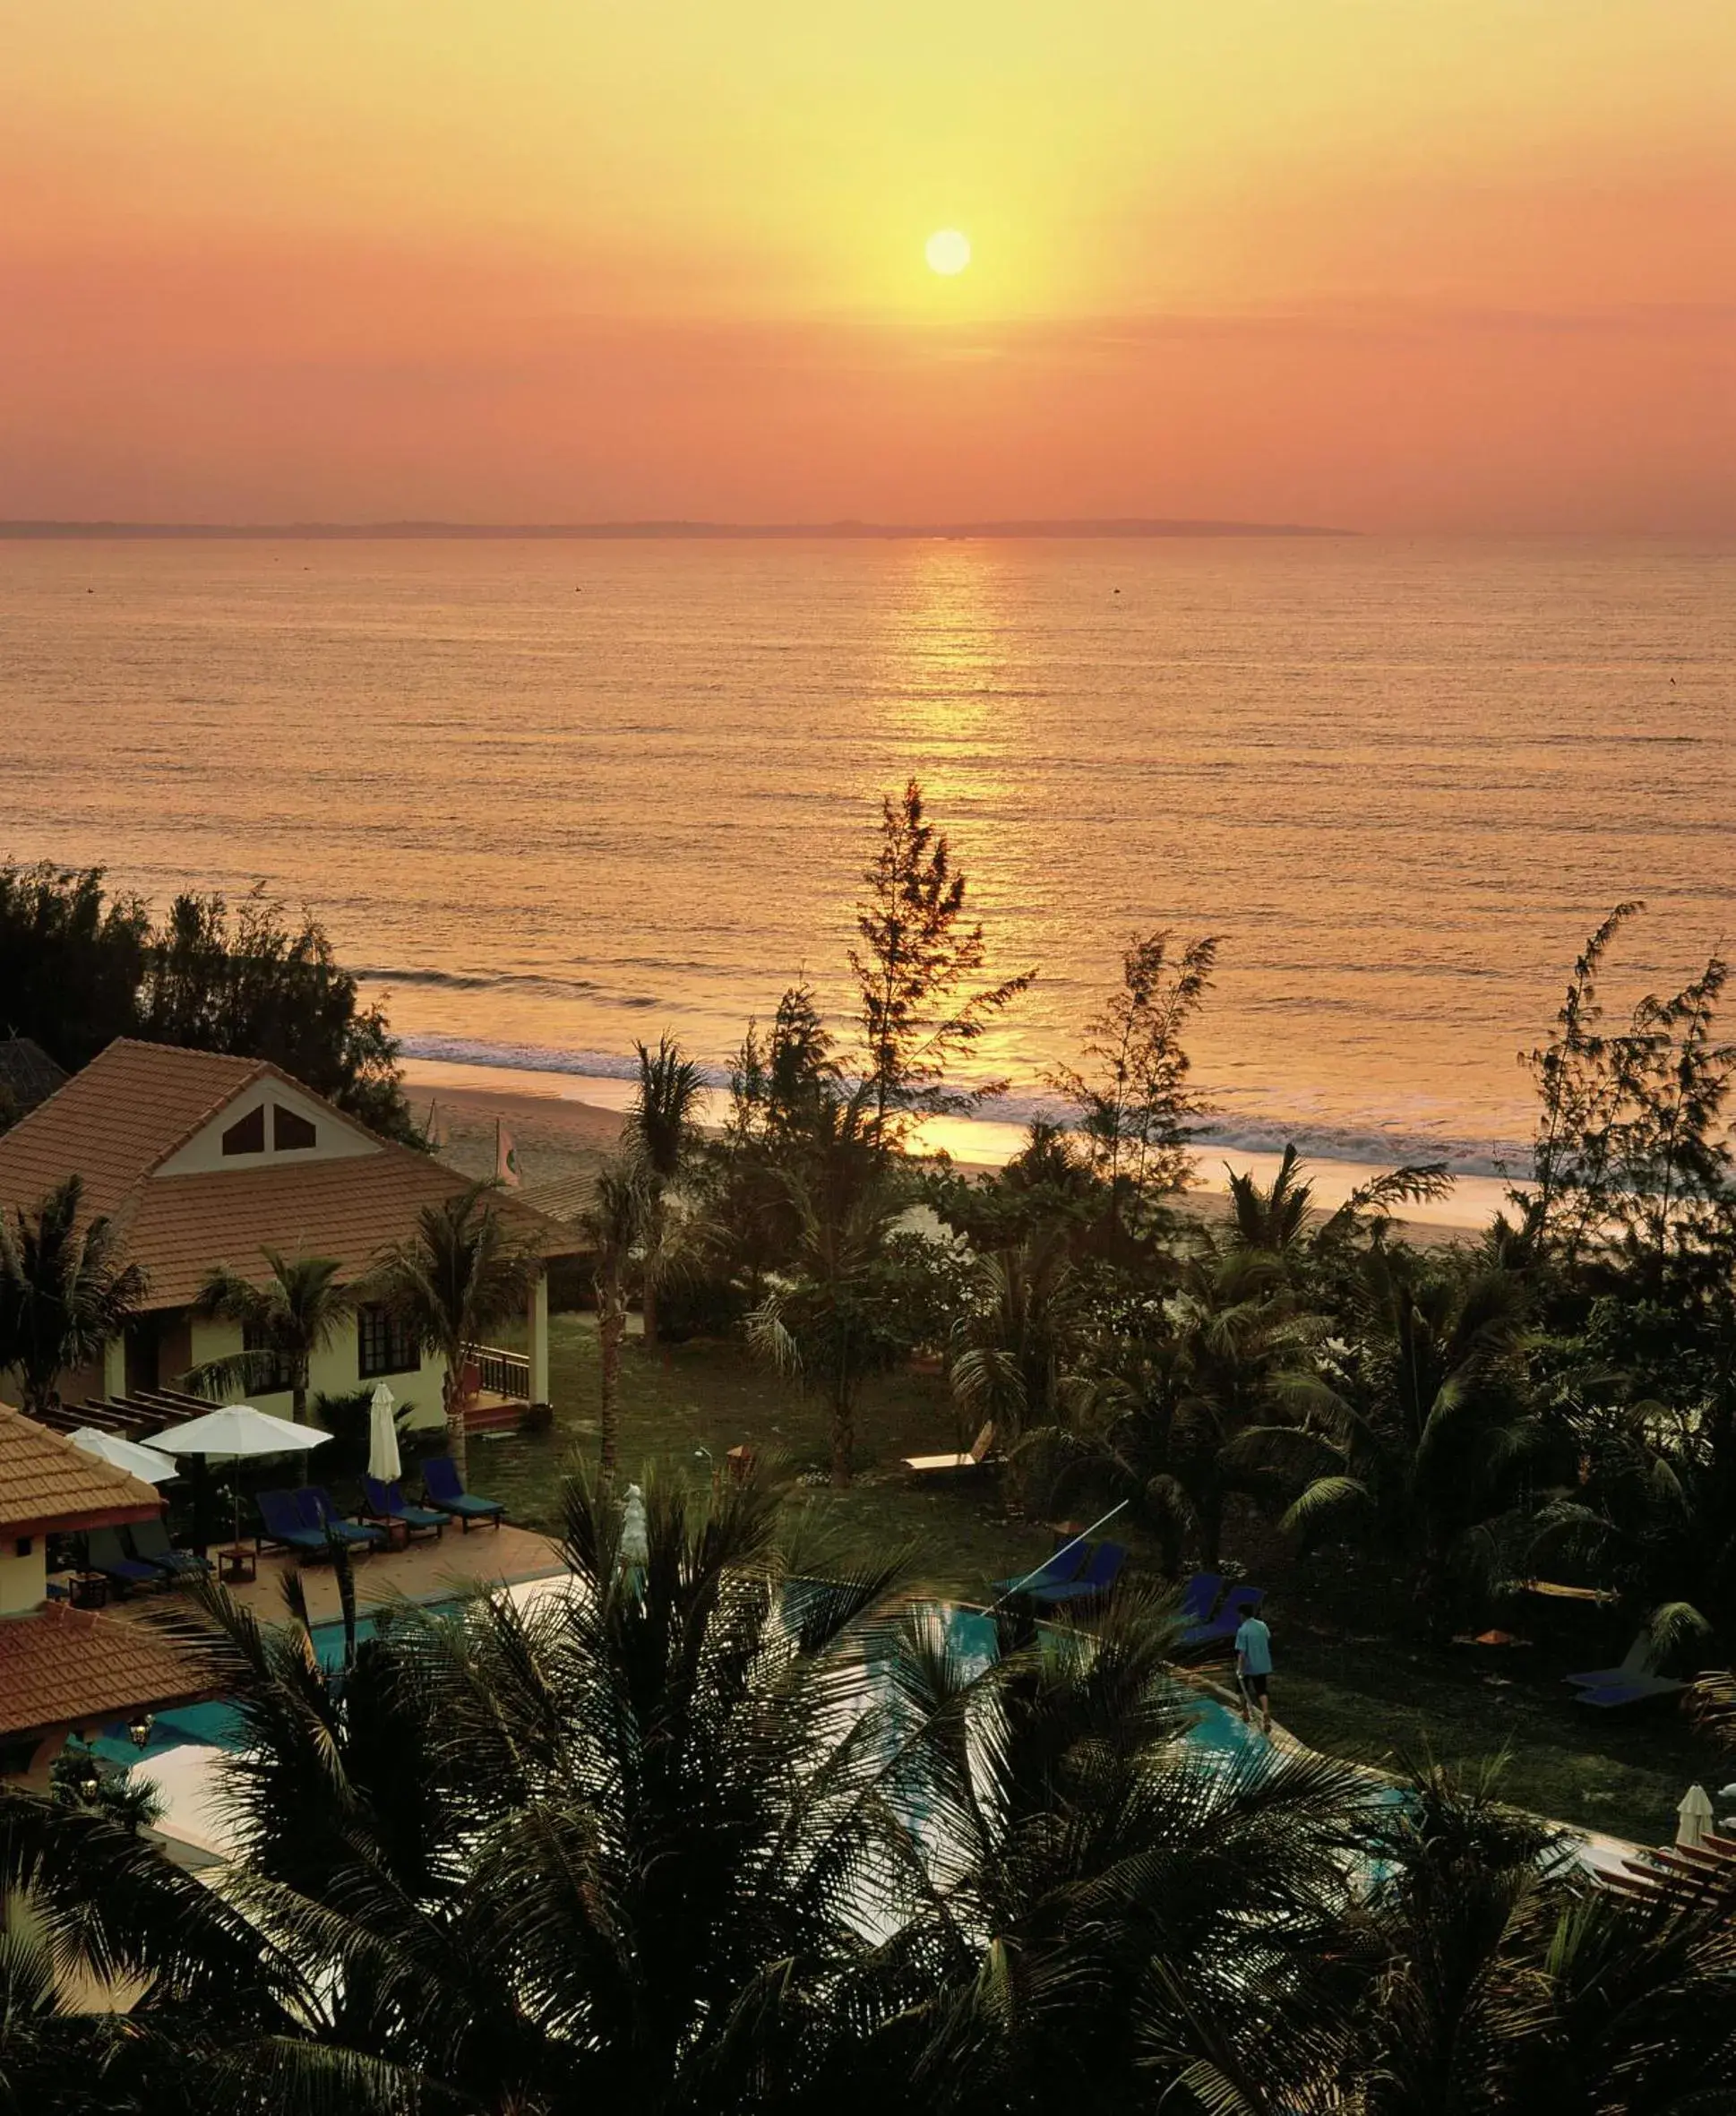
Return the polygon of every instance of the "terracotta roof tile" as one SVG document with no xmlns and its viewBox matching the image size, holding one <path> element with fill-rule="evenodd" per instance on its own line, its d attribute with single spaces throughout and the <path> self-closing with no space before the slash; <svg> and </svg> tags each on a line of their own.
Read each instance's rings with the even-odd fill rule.
<svg viewBox="0 0 1736 2116">
<path fill-rule="evenodd" d="M 263 1069 L 259 1062 L 119 1038 L 0 1138 L 0 1204 L 29 1206 L 72 1172 L 82 1175 L 91 1211 L 110 1214 L 154 1165 Z"/>
<path fill-rule="evenodd" d="M 118 1217 L 129 1256 L 147 1272 L 152 1307 L 191 1303 L 211 1267 L 220 1262 L 248 1277 L 261 1273 L 261 1249 L 269 1245 L 288 1254 L 316 1254 L 338 1260 L 348 1278 L 360 1274 L 385 1244 L 411 1235 L 417 1213 L 465 1190 L 468 1179 L 433 1158 L 408 1148 L 389 1148 L 379 1155 L 291 1166 L 159 1178 L 141 1184 Z M 496 1207 L 530 1232 L 543 1234 L 551 1254 L 572 1247 L 572 1233 L 507 1196 Z"/>
<path fill-rule="evenodd" d="M 73 1445 L 71 1440 L 0 1404 L 0 1534 L 9 1536 L 150 1518 L 162 1512 L 164 1499 L 152 1486 Z"/>
<path fill-rule="evenodd" d="M 86 1726 L 101 1720 L 190 1701 L 211 1694 L 210 1682 L 200 1665 L 143 1626 L 56 1604 L 30 1615 L 0 1620 L 0 1734 L 15 1735 L 67 1726 Z"/>
<path fill-rule="evenodd" d="M 417 1212 L 465 1189 L 469 1179 L 428 1156 L 383 1140 L 378 1152 L 333 1159 L 158 1177 L 151 1173 L 240 1090 L 259 1077 L 290 1078 L 268 1063 L 119 1039 L 30 1116 L 0 1138 L 0 1206 L 30 1204 L 73 1171 L 84 1176 L 90 1209 L 113 1216 L 130 1259 L 148 1274 L 150 1308 L 179 1307 L 192 1302 L 212 1265 L 258 1275 L 262 1248 L 335 1258 L 353 1278 L 386 1243 L 410 1235 Z M 508 1193 L 498 1199 L 499 1209 L 557 1255 L 575 1246 L 572 1231 Z M 335 1110 L 337 1120 L 354 1130 L 365 1129 Z"/>
</svg>

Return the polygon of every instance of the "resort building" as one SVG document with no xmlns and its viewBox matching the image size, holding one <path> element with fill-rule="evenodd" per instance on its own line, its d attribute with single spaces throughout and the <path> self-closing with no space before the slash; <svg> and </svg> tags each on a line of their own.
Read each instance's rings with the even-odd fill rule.
<svg viewBox="0 0 1736 2116">
<path fill-rule="evenodd" d="M 193 1701 L 204 1694 L 199 1673 L 166 1641 L 138 1623 L 70 1606 L 48 1596 L 48 1540 L 155 1519 L 164 1509 L 159 1492 L 10 1408 L 0 1405 L 0 1776 L 46 1785 L 51 1765 L 71 1734 L 94 1733 L 101 1725 Z"/>
<path fill-rule="evenodd" d="M 29 1209 L 73 1174 L 82 1177 L 88 1210 L 108 1217 L 148 1282 L 144 1305 L 96 1370 L 63 1376 L 59 1390 L 69 1428 L 107 1403 L 136 1406 L 179 1389 L 189 1370 L 247 1349 L 239 1325 L 193 1312 L 200 1288 L 216 1265 L 258 1282 L 267 1274 L 263 1251 L 336 1260 L 347 1282 L 360 1280 L 382 1248 L 413 1234 L 419 1212 L 463 1191 L 468 1179 L 430 1156 L 381 1138 L 271 1063 L 119 1038 L 0 1138 L 0 1209 Z M 441 1422 L 444 1364 L 421 1350 L 382 1308 L 362 1305 L 313 1362 L 309 1395 L 348 1396 L 384 1380 L 414 1424 Z M 476 1380 L 496 1406 L 543 1404 L 548 1398 L 546 1270 L 529 1301 L 523 1352 L 475 1347 Z M 503 1192 L 496 1204 L 539 1244 L 545 1261 L 575 1251 L 575 1232 Z M 252 1384 L 245 1393 L 259 1408 L 287 1418 L 293 1410 L 288 1391 Z"/>
</svg>

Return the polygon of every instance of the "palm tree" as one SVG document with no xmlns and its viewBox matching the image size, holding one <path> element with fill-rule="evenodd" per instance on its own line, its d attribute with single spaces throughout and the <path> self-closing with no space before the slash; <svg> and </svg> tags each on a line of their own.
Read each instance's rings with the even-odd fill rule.
<svg viewBox="0 0 1736 2116">
<path fill-rule="evenodd" d="M 193 1389 L 290 1389 L 294 1422 L 306 1424 L 310 1367 L 314 1355 L 326 1347 L 355 1311 L 355 1295 L 338 1282 L 342 1265 L 331 1259 L 300 1256 L 288 1259 L 274 1248 L 261 1251 L 268 1272 L 260 1285 L 223 1265 L 211 1269 L 195 1298 L 193 1312 L 205 1318 L 225 1320 L 242 1326 L 245 1349 L 193 1368 L 185 1379 Z"/>
<path fill-rule="evenodd" d="M 659 1283 L 669 1277 L 676 1258 L 667 1194 L 680 1178 L 699 1135 L 696 1114 L 705 1089 L 699 1066 L 685 1056 L 679 1043 L 665 1033 L 654 1053 L 642 1042 L 636 1044 L 640 1077 L 626 1125 L 627 1152 L 635 1165 L 643 1195 L 644 1293 L 643 1296 L 644 1337 L 649 1346 L 657 1344 L 657 1297 Z"/>
<path fill-rule="evenodd" d="M 102 1215 L 84 1216 L 82 1180 L 74 1174 L 47 1193 L 32 1208 L 0 1217 L 0 1372 L 11 1368 L 19 1375 L 23 1409 L 34 1415 L 46 1409 L 62 1372 L 96 1363 L 141 1306 L 148 1287 L 141 1268 L 124 1260 L 122 1237 L 111 1220 Z"/>
<path fill-rule="evenodd" d="M 645 1195 L 634 1168 L 606 1165 L 598 1174 L 591 1203 L 580 1222 L 593 1251 L 593 1271 L 597 1306 L 600 1381 L 600 1467 L 605 1479 L 612 1478 L 617 1461 L 619 1375 L 627 1320 L 625 1275 L 640 1244 L 645 1218 Z"/>
<path fill-rule="evenodd" d="M 1544 1432 L 1526 1401 L 1513 1363 L 1521 1338 L 1525 1289 L 1511 1272 L 1423 1266 L 1410 1253 L 1375 1247 L 1365 1259 L 1361 1339 L 1336 1389 L 1318 1378 L 1288 1406 L 1297 1416 L 1250 1430 L 1239 1446 L 1240 1458 L 1288 1477 L 1296 1492 L 1284 1526 L 1305 1536 L 1328 1521 L 1362 1520 L 1405 1570 L 1416 1614 L 1433 1630 L 1450 1626 L 1461 1591 L 1486 1592 L 1500 1553 L 1495 1524 L 1508 1504 L 1518 1472 L 1543 1448 Z"/>
<path fill-rule="evenodd" d="M 468 1349 L 506 1318 L 522 1313 L 541 1265 L 535 1243 L 519 1236 L 489 1200 L 490 1184 L 480 1183 L 449 1199 L 421 1209 L 415 1235 L 382 1252 L 365 1287 L 366 1297 L 379 1302 L 414 1334 L 422 1351 L 440 1355 L 444 1363 L 443 1395 L 449 1451 L 463 1475 L 468 1463 L 461 1372 Z"/>
<path fill-rule="evenodd" d="M 1010 1434 L 1053 1421 L 1061 1388 L 1076 1348 L 1080 1302 L 1079 1273 L 1071 1260 L 1071 1227 L 1053 1226 L 1032 1228 L 1018 1244 L 975 1260 L 976 1298 L 955 1322 L 948 1371 L 954 1398 L 969 1418 L 993 1418 L 1007 1425 Z"/>
<path fill-rule="evenodd" d="M 842 1488 L 850 1482 L 855 1443 L 855 1406 L 863 1381 L 907 1347 L 889 1320 L 886 1244 L 907 1200 L 893 1165 L 879 1148 L 864 1100 L 829 1105 L 804 1162 L 781 1174 L 796 1219 L 794 1253 L 772 1293 L 747 1317 L 747 1339 L 753 1349 L 790 1378 L 823 1392 L 830 1410 L 830 1470 L 833 1485 Z"/>
</svg>

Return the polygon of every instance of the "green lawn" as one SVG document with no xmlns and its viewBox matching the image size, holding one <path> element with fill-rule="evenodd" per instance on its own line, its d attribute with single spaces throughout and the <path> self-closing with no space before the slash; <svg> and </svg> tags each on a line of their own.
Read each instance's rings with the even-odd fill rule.
<svg viewBox="0 0 1736 2116">
<path fill-rule="evenodd" d="M 1508 1797 L 1547 1815 L 1643 1842 L 1666 1842 L 1674 1832 L 1676 1802 L 1692 1780 L 1720 1785 L 1732 1776 L 1728 1760 L 1695 1738 L 1671 1709 L 1603 1716 L 1572 1702 L 1561 1672 L 1618 1660 L 1628 1641 L 1613 1615 L 1553 1629 L 1529 1648 L 1429 1650 L 1381 1628 L 1394 1605 L 1390 1585 L 1337 1556 L 1295 1568 L 1252 1521 L 1231 1550 L 1252 1577 L 1276 1590 L 1274 1701 L 1280 1718 L 1320 1750 L 1385 1766 L 1404 1756 L 1472 1760 L 1506 1750 Z M 847 1494 L 816 1487 L 808 1501 L 830 1526 L 874 1550 L 912 1545 L 916 1578 L 935 1594 L 982 1599 L 987 1581 L 1037 1562 L 1052 1542 L 1048 1526 L 1009 1516 L 1002 1485 L 993 1477 L 912 1481 L 897 1467 L 902 1456 L 955 1446 L 954 1415 L 937 1381 L 900 1373 L 869 1387 L 859 1412 L 859 1477 Z M 630 1338 L 623 1364 L 623 1457 L 629 1475 L 648 1463 L 702 1478 L 738 1443 L 784 1451 L 797 1469 L 819 1473 L 828 1457 L 825 1412 L 727 1344 L 693 1344 L 650 1353 Z M 474 1485 L 508 1501 L 516 1520 L 554 1528 L 560 1466 L 571 1450 L 595 1449 L 597 1346 L 590 1319 L 559 1314 L 551 1320 L 551 1392 L 557 1409 L 553 1432 L 473 1441 Z M 1134 1539 L 1136 1561 L 1153 1559 Z"/>
</svg>

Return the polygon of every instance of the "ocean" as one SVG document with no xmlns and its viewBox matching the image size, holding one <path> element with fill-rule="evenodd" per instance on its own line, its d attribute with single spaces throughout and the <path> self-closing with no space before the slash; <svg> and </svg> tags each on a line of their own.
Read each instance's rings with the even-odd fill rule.
<svg viewBox="0 0 1736 2116">
<path fill-rule="evenodd" d="M 1001 1118 L 1015 1123 L 1053 1100 L 1044 1081 L 1113 982 L 1124 938 L 1156 926 L 1224 937 L 1216 986 L 1191 1043 L 1215 1141 L 1365 1163 L 1431 1154 L 1485 1175 L 1519 1154 L 1530 1121 L 1517 1053 L 1544 1034 L 1582 937 L 1620 897 L 1649 903 L 1605 985 L 1612 1002 L 1687 976 L 1731 930 L 1736 900 L 1736 546 L 1662 542 L 1327 540 L 610 542 L 404 540 L 0 542 L 0 856 L 102 865 L 159 903 L 184 885 L 238 894 L 255 882 L 317 912 L 421 1060 L 618 1080 L 638 1039 L 670 1029 L 718 1077 L 747 1020 L 804 976 L 844 1032 L 853 906 L 882 792 L 915 775 L 965 870 L 999 969 L 1036 968 L 1037 983 L 973 1061 L 1015 1083 Z"/>
</svg>

